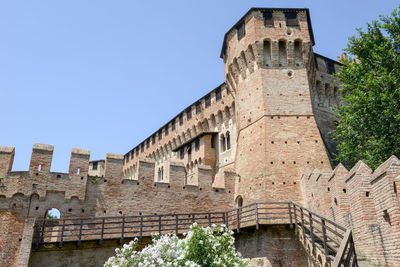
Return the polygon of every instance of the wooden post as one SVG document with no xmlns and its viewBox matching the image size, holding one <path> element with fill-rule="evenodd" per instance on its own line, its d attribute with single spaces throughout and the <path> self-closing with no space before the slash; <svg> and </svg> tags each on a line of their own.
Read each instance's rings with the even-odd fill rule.
<svg viewBox="0 0 400 267">
<path fill-rule="evenodd" d="M 161 215 L 157 216 L 159 217 L 159 236 L 161 236 Z"/>
<path fill-rule="evenodd" d="M 140 219 L 141 219 L 140 222 L 140 232 L 139 241 L 142 241 L 143 229 L 143 216 L 141 216 Z"/>
<path fill-rule="evenodd" d="M 256 230 L 259 230 L 259 223 L 258 208 L 258 203 L 255 203 L 255 209 L 256 223 Z"/>
<path fill-rule="evenodd" d="M 315 242 L 313 230 L 313 220 L 311 212 L 309 210 L 308 214 L 309 216 L 310 230 L 310 234 L 312 243 L 312 247 L 315 248 Z"/>
<path fill-rule="evenodd" d="M 38 225 L 38 221 L 36 221 L 35 226 L 35 249 L 38 249 L 39 247 L 40 237 L 41 233 L 40 232 L 40 226 Z"/>
<path fill-rule="evenodd" d="M 223 223 L 226 227 L 226 213 L 224 213 L 226 212 L 222 213 L 223 219 Z"/>
<path fill-rule="evenodd" d="M 225 213 L 226 221 L 226 228 L 229 229 L 229 216 L 228 212 Z"/>
<path fill-rule="evenodd" d="M 209 225 L 211 228 L 211 215 L 212 214 L 208 213 L 208 219 Z"/>
<path fill-rule="evenodd" d="M 176 216 L 176 234 L 178 237 L 178 215 L 174 215 Z"/>
<path fill-rule="evenodd" d="M 63 243 L 64 227 L 65 227 L 65 219 L 63 219 L 63 222 L 61 232 L 60 241 L 58 246 L 60 247 L 58 248 L 61 248 Z"/>
<path fill-rule="evenodd" d="M 193 214 L 192 217 L 192 224 L 196 223 L 195 222 L 195 214 Z"/>
<path fill-rule="evenodd" d="M 352 238 L 352 234 L 351 230 L 347 230 L 345 233 L 335 257 L 334 261 L 331 266 L 333 267 L 337 267 L 341 265 L 342 261 L 349 243 L 351 236 Z"/>
<path fill-rule="evenodd" d="M 321 218 L 322 228 L 323 235 L 323 239 L 324 253 L 327 261 L 329 262 L 329 256 L 328 258 L 329 254 L 327 244 L 327 240 L 326 229 L 325 220 Z"/>
<path fill-rule="evenodd" d="M 77 243 L 78 248 L 80 245 L 81 247 L 82 232 L 83 223 L 83 219 L 81 219 L 80 222 L 79 238 L 79 239 Z"/>
<path fill-rule="evenodd" d="M 103 244 L 104 233 L 105 219 L 103 216 L 102 221 L 102 225 L 100 238 L 99 243 L 100 245 Z"/>
<path fill-rule="evenodd" d="M 303 241 L 305 241 L 305 234 L 304 219 L 304 215 L 303 210 L 304 209 L 300 208 L 301 218 L 301 224 L 303 236 Z"/>
<path fill-rule="evenodd" d="M 294 203 L 293 202 L 294 216 L 295 222 L 295 224 L 296 228 L 298 224 L 297 221 L 297 216 L 296 207 Z"/>
<path fill-rule="evenodd" d="M 122 219 L 122 225 L 121 234 L 120 243 L 123 243 L 124 239 L 125 222 L 125 217 L 123 214 Z"/>
<path fill-rule="evenodd" d="M 240 219 L 239 208 L 237 208 L 237 233 L 241 232 L 240 231 Z"/>
<path fill-rule="evenodd" d="M 291 203 L 288 203 L 289 217 L 290 229 L 293 229 L 293 225 L 292 214 L 291 207 Z"/>
</svg>

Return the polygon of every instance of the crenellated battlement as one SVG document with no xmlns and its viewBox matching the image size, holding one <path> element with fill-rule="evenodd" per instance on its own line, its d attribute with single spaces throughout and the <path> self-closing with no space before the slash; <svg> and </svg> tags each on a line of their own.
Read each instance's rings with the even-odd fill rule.
<svg viewBox="0 0 400 267">
<path fill-rule="evenodd" d="M 104 174 L 97 176 L 89 176 L 90 154 L 90 150 L 72 148 L 68 173 L 51 172 L 51 163 L 54 149 L 52 145 L 34 144 L 32 154 L 28 171 L 11 171 L 15 148 L 11 147 L 0 147 L 0 171 L 2 175 L 0 193 L 0 210 L 9 210 L 20 216 L 42 217 L 51 208 L 57 208 L 61 213 L 63 217 L 115 215 L 116 216 L 123 214 L 132 215 L 170 211 L 201 211 L 218 210 L 232 205 L 236 175 L 230 171 L 223 172 L 222 178 L 214 187 L 213 182 L 214 173 L 211 167 L 203 164 L 197 165 L 189 182 L 186 166 L 181 162 L 168 161 L 164 162 L 166 179 L 160 180 L 157 174 L 157 162 L 149 158 L 137 159 L 137 175 L 132 179 L 126 179 L 123 173 L 124 155 L 106 153 Z"/>
<path fill-rule="evenodd" d="M 315 211 L 323 214 L 327 217 L 341 224 L 352 228 L 359 255 L 364 256 L 378 263 L 395 266 L 400 252 L 397 247 L 397 240 L 399 240 L 400 206 L 398 188 L 400 181 L 400 161 L 397 157 L 392 156 L 374 171 L 361 160 L 349 171 L 340 163 L 333 171 L 306 170 L 302 176 L 301 183 L 306 206 Z"/>
</svg>

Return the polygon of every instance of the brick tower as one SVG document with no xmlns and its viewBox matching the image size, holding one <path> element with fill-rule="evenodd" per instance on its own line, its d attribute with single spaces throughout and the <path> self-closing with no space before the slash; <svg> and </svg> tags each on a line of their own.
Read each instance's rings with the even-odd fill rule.
<svg viewBox="0 0 400 267">
<path fill-rule="evenodd" d="M 314 116 L 312 102 L 311 91 L 315 69 L 312 48 L 314 41 L 308 9 L 269 9 L 253 8 L 237 23 L 225 35 L 221 56 L 224 61 L 226 83 L 235 99 L 237 124 L 237 148 L 235 162 L 235 168 L 238 175 L 236 186 L 236 200 L 242 204 L 252 203 L 256 201 L 302 201 L 299 184 L 301 175 L 306 167 L 331 168 L 328 155 Z"/>
</svg>

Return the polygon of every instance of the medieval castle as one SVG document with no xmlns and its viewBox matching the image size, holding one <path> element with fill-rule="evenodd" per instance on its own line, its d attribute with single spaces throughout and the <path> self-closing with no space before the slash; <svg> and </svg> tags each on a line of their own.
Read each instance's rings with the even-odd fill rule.
<svg viewBox="0 0 400 267">
<path fill-rule="evenodd" d="M 400 160 L 393 156 L 374 172 L 361 161 L 349 171 L 334 160 L 336 145 L 331 133 L 337 123 L 333 108 L 340 103 L 339 85 L 332 74 L 340 71 L 341 63 L 313 52 L 315 42 L 308 9 L 285 9 L 251 8 L 225 35 L 220 55 L 224 63 L 225 82 L 188 107 L 142 142 L 124 155 L 107 154 L 105 160 L 90 162 L 90 150 L 72 149 L 68 174 L 50 172 L 53 152 L 53 145 L 34 144 L 28 171 L 11 171 L 14 155 L 14 147 L 0 147 L 0 266 L 99 266 L 93 256 L 97 250 L 108 256 L 112 256 L 113 248 L 106 253 L 99 247 L 81 246 L 83 230 L 95 230 L 89 223 L 85 225 L 84 218 L 102 219 L 101 245 L 103 240 L 105 218 L 123 218 L 121 242 L 124 238 L 125 218 L 140 218 L 140 237 L 145 216 L 158 216 L 158 230 L 162 232 L 162 214 L 175 214 L 176 233 L 180 233 L 178 228 L 179 216 L 186 213 L 192 221 L 204 215 L 211 222 L 212 213 L 223 212 L 223 222 L 230 226 L 231 220 L 228 209 L 237 213 L 232 229 L 241 230 L 240 221 L 244 207 L 258 203 L 288 203 L 290 220 L 300 231 L 302 245 L 298 245 L 289 228 L 280 228 L 280 235 L 294 240 L 269 244 L 264 255 L 253 256 L 252 252 L 243 253 L 261 266 L 356 266 L 362 262 L 367 266 L 400 266 L 400 206 L 397 185 L 400 181 Z M 344 246 L 342 259 L 337 256 L 343 247 L 340 241 L 336 251 L 328 249 L 329 239 L 326 222 L 337 223 L 336 229 L 348 229 L 352 239 Z M 61 212 L 61 219 L 50 227 L 58 227 L 55 235 L 48 239 L 35 236 L 36 231 L 44 233 L 45 224 L 37 225 L 52 207 Z M 67 219 L 80 219 L 78 240 L 81 249 L 74 248 L 66 249 L 64 234 Z M 245 246 L 255 246 L 257 231 L 238 241 Z M 268 242 L 277 237 L 269 227 L 270 234 L 260 234 Z M 57 249 L 69 255 L 71 262 L 65 263 Z M 255 222 L 259 230 L 258 210 L 261 204 L 256 204 Z M 319 226 L 313 225 L 312 216 L 322 218 Z M 353 244 L 358 258 L 350 258 Z M 302 217 L 304 209 L 308 209 L 307 218 Z M 50 249 L 52 243 L 62 245 Z M 264 225 L 275 225 L 264 220 Z M 343 240 L 346 234 L 337 234 Z M 297 204 L 305 207 L 297 210 Z M 83 256 L 89 259 L 85 264 Z"/>
</svg>

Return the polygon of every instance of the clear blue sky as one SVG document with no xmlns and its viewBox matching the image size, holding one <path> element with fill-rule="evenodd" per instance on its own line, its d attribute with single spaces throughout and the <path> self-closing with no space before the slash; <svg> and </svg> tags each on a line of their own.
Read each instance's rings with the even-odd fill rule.
<svg viewBox="0 0 400 267">
<path fill-rule="evenodd" d="M 399 1 L 346 0 L 327 1 L 317 0 L 300 1 L 278 0 L 271 1 L 231 0 L 175 1 L 91 0 L 71 0 L 65 1 L 43 0 L 38 1 L 2 0 L 0 4 L 0 145 L 17 147 L 13 170 L 27 170 L 33 143 L 51 144 L 55 146 L 52 171 L 67 172 L 71 147 L 91 149 L 91 159 L 104 158 L 107 152 L 124 154 L 168 121 L 184 108 L 223 82 L 223 63 L 219 56 L 224 33 L 252 7 L 309 7 L 316 43 L 314 51 L 335 59 L 346 45 L 348 37 L 355 34 L 355 28 L 364 26 L 366 22 L 378 18 L 378 14 L 387 14 L 399 5 Z"/>
</svg>

